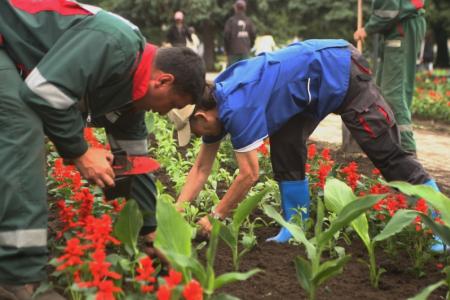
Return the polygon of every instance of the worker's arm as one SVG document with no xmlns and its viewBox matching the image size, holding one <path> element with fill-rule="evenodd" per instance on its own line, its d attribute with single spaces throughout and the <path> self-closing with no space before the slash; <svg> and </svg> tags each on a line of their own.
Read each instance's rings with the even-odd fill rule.
<svg viewBox="0 0 450 300">
<path fill-rule="evenodd" d="M 207 180 L 212 168 L 217 153 L 220 146 L 220 142 L 209 144 L 204 143 L 202 144 L 198 155 L 191 169 L 188 174 L 186 181 L 178 198 L 177 203 L 178 210 L 182 210 L 183 205 L 182 204 L 187 201 L 190 202 L 196 199 L 198 195 L 202 189 L 204 185 Z"/>
<path fill-rule="evenodd" d="M 124 52 L 123 47 L 105 33 L 96 31 L 81 30 L 64 34 L 27 77 L 20 91 L 21 97 L 39 116 L 43 123 L 44 130 L 63 158 L 73 160 L 80 171 L 83 177 L 102 186 L 113 184 L 114 175 L 108 161 L 109 158 L 105 151 L 101 151 L 97 149 L 89 149 L 83 135 L 84 121 L 78 105 L 82 99 L 86 100 L 86 95 L 96 95 L 102 87 L 110 87 L 121 82 L 128 76 L 136 57 L 136 53 L 134 48 Z M 107 112 L 111 105 L 118 107 L 121 103 L 94 103 L 95 99 L 89 99 L 84 105 L 90 107 L 94 106 L 99 110 L 103 110 Z M 131 99 L 123 99 L 124 104 Z"/>
<path fill-rule="evenodd" d="M 236 157 L 239 169 L 239 173 L 230 187 L 224 196 L 217 205 L 213 213 L 215 218 L 223 219 L 229 216 L 237 206 L 245 197 L 250 189 L 259 178 L 259 164 L 258 162 L 257 149 L 246 152 L 236 152 Z M 202 228 L 205 233 L 209 233 L 211 230 L 211 225 L 207 216 L 198 221 Z"/>
<path fill-rule="evenodd" d="M 401 0 L 375 0 L 372 5 L 372 12 L 368 21 L 364 27 L 365 31 L 369 34 L 374 33 L 379 33 L 390 29 L 397 23 L 401 8 Z"/>
</svg>

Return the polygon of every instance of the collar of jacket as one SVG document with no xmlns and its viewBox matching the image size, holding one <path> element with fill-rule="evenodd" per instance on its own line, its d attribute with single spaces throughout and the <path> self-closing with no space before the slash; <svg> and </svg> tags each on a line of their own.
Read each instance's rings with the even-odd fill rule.
<svg viewBox="0 0 450 300">
<path fill-rule="evenodd" d="M 133 87 L 132 96 L 133 102 L 143 97 L 147 93 L 148 89 L 148 84 L 151 74 L 153 61 L 156 53 L 157 47 L 147 42 L 143 51 L 140 61 L 133 78 Z"/>
</svg>

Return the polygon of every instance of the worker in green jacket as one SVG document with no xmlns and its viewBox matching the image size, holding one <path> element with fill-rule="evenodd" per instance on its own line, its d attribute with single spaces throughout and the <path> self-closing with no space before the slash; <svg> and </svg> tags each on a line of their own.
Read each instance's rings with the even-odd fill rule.
<svg viewBox="0 0 450 300">
<path fill-rule="evenodd" d="M 379 66 L 377 82 L 384 96 L 394 113 L 401 133 L 401 144 L 405 151 L 416 153 L 416 146 L 413 134 L 411 115 L 411 107 L 413 94 L 416 69 L 416 63 L 420 50 L 420 46 L 425 34 L 426 28 L 426 24 L 424 16 L 424 0 L 374 0 L 372 4 L 372 13 L 368 21 L 365 26 L 354 33 L 354 39 L 357 41 L 366 39 L 367 34 L 380 33 L 383 39 L 382 43 L 381 56 L 382 60 Z"/>
<path fill-rule="evenodd" d="M 45 0 L 37 1 L 15 0 L 0 0 L 0 189 L 2 193 L 0 204 L 0 299 L 25 300 L 31 299 L 36 288 L 46 277 L 46 266 L 48 258 L 47 239 L 47 198 L 45 176 L 44 135 L 48 137 L 54 144 L 61 157 L 74 163 L 84 178 L 101 187 L 114 186 L 115 175 L 111 166 L 112 155 L 109 151 L 89 147 L 83 136 L 83 128 L 90 122 L 106 127 L 112 147 L 125 149 L 130 154 L 147 154 L 144 114 L 147 109 L 163 114 L 174 108 L 180 108 L 193 103 L 203 93 L 205 72 L 201 59 L 188 48 L 174 48 L 160 49 L 146 42 L 138 28 L 123 18 L 95 7 L 67 0 Z M 131 194 L 144 208 L 149 200 L 154 200 L 152 180 L 149 174 L 136 175 Z M 55 293 L 49 293 L 32 299 L 64 299 Z M 147 227 L 147 233 L 155 229 L 151 222 Z"/>
</svg>

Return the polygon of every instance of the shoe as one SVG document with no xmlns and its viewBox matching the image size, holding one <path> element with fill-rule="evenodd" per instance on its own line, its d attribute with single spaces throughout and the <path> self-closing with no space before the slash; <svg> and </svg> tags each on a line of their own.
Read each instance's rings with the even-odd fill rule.
<svg viewBox="0 0 450 300">
<path fill-rule="evenodd" d="M 296 181 L 281 181 L 279 185 L 281 197 L 281 204 L 283 211 L 283 218 L 288 222 L 297 212 L 295 211 L 301 208 L 305 208 L 306 212 L 302 210 L 302 221 L 307 220 L 309 215 L 308 213 L 310 202 L 309 188 L 308 179 Z M 292 237 L 291 233 L 287 229 L 283 227 L 276 236 L 270 238 L 265 241 L 272 241 L 278 243 L 285 243 L 289 241 Z"/>
<path fill-rule="evenodd" d="M 38 294 L 34 295 L 39 285 L 39 284 L 10 285 L 2 284 L 4 285 L 0 285 L 0 300 L 67 300 L 65 298 L 51 289 Z"/>
</svg>

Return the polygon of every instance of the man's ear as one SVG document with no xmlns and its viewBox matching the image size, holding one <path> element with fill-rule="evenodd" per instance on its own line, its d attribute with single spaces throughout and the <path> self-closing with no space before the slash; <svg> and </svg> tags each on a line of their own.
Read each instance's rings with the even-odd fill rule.
<svg viewBox="0 0 450 300">
<path fill-rule="evenodd" d="M 198 121 L 201 121 L 206 122 L 208 119 L 206 112 L 200 110 L 196 112 L 195 111 L 194 116 L 196 118 L 200 120 Z"/>
<path fill-rule="evenodd" d="M 168 85 L 172 85 L 175 80 L 175 78 L 173 74 L 167 73 L 161 73 L 155 78 L 157 82 L 156 85 L 159 86 Z"/>
</svg>

